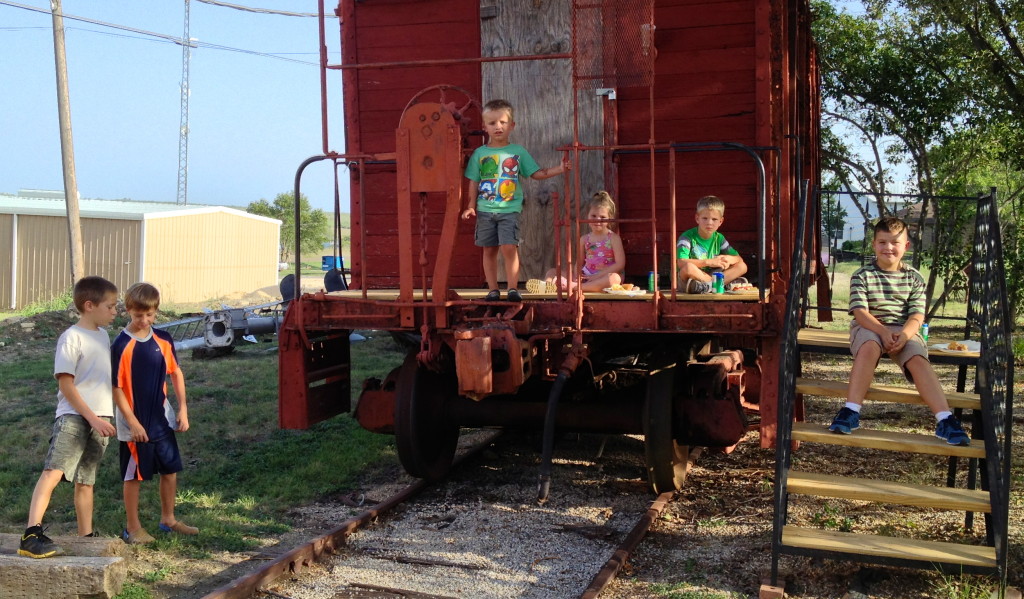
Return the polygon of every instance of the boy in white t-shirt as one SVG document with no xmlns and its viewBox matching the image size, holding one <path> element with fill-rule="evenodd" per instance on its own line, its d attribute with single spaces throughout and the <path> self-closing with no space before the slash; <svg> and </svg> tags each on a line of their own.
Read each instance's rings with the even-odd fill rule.
<svg viewBox="0 0 1024 599">
<path fill-rule="evenodd" d="M 53 491 L 62 479 L 75 483 L 74 500 L 79 536 L 92 536 L 93 492 L 97 470 L 109 438 L 116 434 L 111 380 L 110 341 L 106 328 L 116 316 L 118 293 L 116 285 L 101 277 L 89 276 L 77 281 L 73 291 L 74 303 L 80 314 L 78 322 L 67 329 L 58 339 L 54 363 L 54 376 L 58 383 L 58 404 L 49 447 L 42 472 L 36 484 L 29 507 L 28 526 L 21 540 L 17 554 L 34 558 L 44 558 L 62 554 L 63 550 L 45 535 L 41 524 Z"/>
</svg>

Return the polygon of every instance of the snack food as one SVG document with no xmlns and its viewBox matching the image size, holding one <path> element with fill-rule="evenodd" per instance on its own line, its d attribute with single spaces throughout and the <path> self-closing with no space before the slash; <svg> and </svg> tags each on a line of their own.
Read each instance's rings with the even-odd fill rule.
<svg viewBox="0 0 1024 599">
<path fill-rule="evenodd" d="M 626 290 L 624 286 L 619 284 L 615 284 L 610 287 L 611 290 L 615 291 L 619 291 Z"/>
<path fill-rule="evenodd" d="M 947 349 L 954 351 L 967 351 L 968 348 L 965 344 L 954 341 L 955 342 L 951 342 L 947 345 Z"/>
<path fill-rule="evenodd" d="M 620 284 L 621 289 L 628 291 L 630 291 L 634 289 L 634 285 L 630 283 L 625 283 L 621 285 Z"/>
</svg>

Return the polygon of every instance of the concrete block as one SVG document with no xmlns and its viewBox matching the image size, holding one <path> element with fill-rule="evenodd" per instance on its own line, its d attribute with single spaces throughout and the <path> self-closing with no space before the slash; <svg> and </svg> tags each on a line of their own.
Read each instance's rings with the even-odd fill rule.
<svg viewBox="0 0 1024 599">
<path fill-rule="evenodd" d="M 774 586 L 764 582 L 760 587 L 758 599 L 781 599 L 785 596 L 784 587 L 782 586 Z"/>
<path fill-rule="evenodd" d="M 121 557 L 95 557 L 65 556 L 40 559 L 34 559 L 20 556 L 0 555 L 0 599 L 77 599 L 85 597 L 92 599 L 110 599 L 120 592 L 127 575 L 127 561 Z"/>
<path fill-rule="evenodd" d="M 22 599 L 30 597 L 34 599 L 110 599 L 120 592 L 127 575 L 127 561 L 121 556 L 127 547 L 119 538 L 51 537 L 70 555 L 39 559 L 34 559 L 17 555 L 20 534 L 0 534 L 0 599 Z"/>
<path fill-rule="evenodd" d="M 989 598 L 993 599 L 1022 599 L 1022 594 L 1020 590 L 1014 587 L 1007 587 L 1004 594 L 1002 598 L 1000 598 L 998 590 L 993 591 Z"/>
</svg>

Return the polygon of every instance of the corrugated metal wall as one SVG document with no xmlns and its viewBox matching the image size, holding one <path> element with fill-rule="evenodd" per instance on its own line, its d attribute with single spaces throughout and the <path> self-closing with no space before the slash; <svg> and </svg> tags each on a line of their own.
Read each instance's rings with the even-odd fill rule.
<svg viewBox="0 0 1024 599">
<path fill-rule="evenodd" d="M 145 221 L 145 252 L 143 278 L 160 288 L 163 301 L 180 303 L 201 301 L 246 293 L 277 284 L 279 224 L 228 213 L 206 213 L 182 216 L 149 218 Z"/>
<path fill-rule="evenodd" d="M 17 235 L 17 256 L 16 307 L 23 307 L 34 302 L 49 300 L 69 289 L 71 284 L 67 221 L 64 217 L 19 215 Z M 140 221 L 82 218 L 82 232 L 86 275 L 103 275 L 123 290 L 138 278 L 137 258 L 139 254 Z M 0 225 L 0 238 L 9 244 L 10 232 L 5 236 Z M 10 288 L 10 281 L 1 279 L 5 290 Z"/>
<path fill-rule="evenodd" d="M 14 215 L 6 214 L 0 214 L 0 310 L 6 310 L 11 307 L 12 277 L 13 272 L 12 265 L 12 239 Z"/>
</svg>

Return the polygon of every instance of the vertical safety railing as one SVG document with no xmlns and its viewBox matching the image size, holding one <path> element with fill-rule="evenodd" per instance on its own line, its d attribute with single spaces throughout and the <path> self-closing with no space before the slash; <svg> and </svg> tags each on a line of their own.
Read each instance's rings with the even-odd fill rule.
<svg viewBox="0 0 1024 599">
<path fill-rule="evenodd" d="M 783 529 L 787 515 L 786 486 L 792 451 L 791 437 L 795 406 L 796 381 L 799 358 L 797 336 L 800 326 L 801 294 L 804 284 L 804 266 L 803 251 L 807 230 L 809 182 L 805 181 L 801 188 L 798 204 L 798 220 L 794 240 L 794 249 L 791 259 L 782 337 L 783 355 L 779 365 L 779 389 L 777 403 L 776 464 L 774 495 L 774 515 L 772 544 L 771 585 L 778 586 L 778 565 Z"/>
<path fill-rule="evenodd" d="M 978 390 L 981 397 L 981 415 L 986 457 L 982 473 L 982 486 L 989 491 L 992 508 L 986 528 L 989 541 L 995 549 L 1001 584 L 1005 588 L 1006 572 L 1011 453 L 1013 367 L 1013 357 L 1010 334 L 1012 325 L 1007 297 L 996 189 L 992 188 L 988 194 L 978 199 L 969 294 L 968 317 L 980 331 L 981 353 L 977 369 Z"/>
</svg>

